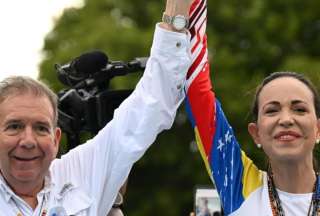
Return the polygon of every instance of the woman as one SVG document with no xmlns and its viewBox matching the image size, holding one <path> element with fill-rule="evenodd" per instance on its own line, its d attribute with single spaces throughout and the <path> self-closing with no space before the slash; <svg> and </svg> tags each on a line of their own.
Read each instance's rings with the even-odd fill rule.
<svg viewBox="0 0 320 216">
<path fill-rule="evenodd" d="M 320 107 L 318 94 L 312 84 L 300 74 L 289 72 L 277 72 L 267 77 L 258 88 L 253 104 L 253 122 L 248 124 L 248 130 L 255 143 L 264 150 L 269 160 L 269 170 L 266 172 L 259 170 L 241 150 L 225 117 L 219 104 L 209 86 L 211 86 L 208 74 L 206 82 L 203 82 L 203 73 L 200 83 L 195 79 L 189 89 L 190 103 L 193 122 L 195 122 L 197 137 L 199 137 L 200 149 L 204 157 L 211 176 L 216 184 L 226 214 L 237 215 L 320 215 L 320 179 L 313 161 L 313 150 L 320 137 Z M 199 117 L 204 113 L 210 117 L 207 122 Z M 203 103 L 196 103 L 196 101 L 203 101 Z"/>
<path fill-rule="evenodd" d="M 191 117 L 194 123 L 200 149 L 203 155 L 210 174 L 214 181 L 219 192 L 224 211 L 228 215 L 297 215 L 301 216 L 310 215 L 315 216 L 320 214 L 320 178 L 314 163 L 313 150 L 320 137 L 320 109 L 319 96 L 311 83 L 300 74 L 289 72 L 278 72 L 268 76 L 257 89 L 252 112 L 254 121 L 248 124 L 248 130 L 255 143 L 264 150 L 269 160 L 269 168 L 267 172 L 259 170 L 240 148 L 226 119 L 219 103 L 215 98 L 214 93 L 210 91 L 211 87 L 209 73 L 199 74 L 189 88 L 189 101 L 191 112 Z M 207 120 L 199 115 L 207 115 Z"/>
<path fill-rule="evenodd" d="M 300 74 L 291 72 L 281 72 L 270 74 L 257 89 L 252 110 L 253 120 L 248 126 L 248 130 L 257 146 L 262 148 L 266 154 L 269 161 L 269 169 L 265 171 L 259 170 L 240 148 L 232 130 L 212 89 L 210 78 L 205 30 L 205 18 L 201 20 L 200 16 L 194 15 L 191 9 L 191 20 L 192 56 L 194 63 L 187 73 L 187 108 L 190 119 L 195 131 L 197 143 L 210 177 L 217 187 L 225 215 L 257 216 L 293 216 L 320 215 L 320 178 L 313 160 L 313 150 L 320 137 L 320 108 L 319 97 L 316 90 L 310 82 Z M 196 0 L 191 8 L 196 8 L 200 5 L 206 4 L 205 0 Z M 194 24 L 192 18 L 202 25 Z M 202 26 L 198 31 L 197 26 Z"/>
<path fill-rule="evenodd" d="M 257 90 L 252 111 L 253 115 L 254 121 L 248 125 L 248 130 L 254 141 L 258 146 L 261 145 L 269 160 L 270 167 L 267 173 L 267 181 L 268 195 L 272 211 L 274 215 L 317 215 L 317 210 L 320 214 L 319 203 L 316 199 L 317 189 L 319 193 L 319 176 L 313 162 L 313 150 L 315 147 L 315 143 L 319 143 L 320 116 L 319 103 L 319 97 L 313 85 L 300 74 L 287 72 L 274 73 L 265 79 Z M 297 203 L 297 196 L 300 196 L 301 200 Z"/>
<path fill-rule="evenodd" d="M 314 162 L 313 150 L 320 137 L 320 108 L 318 95 L 312 84 L 300 74 L 289 72 L 274 73 L 267 77 L 257 89 L 256 95 L 253 104 L 253 122 L 248 125 L 248 130 L 255 143 L 264 150 L 269 160 L 269 169 L 265 171 L 259 170 L 241 149 L 228 122 L 225 117 L 220 104 L 211 90 L 209 67 L 207 59 L 206 38 L 203 31 L 189 31 L 199 35 L 192 35 L 192 38 L 200 38 L 202 43 L 193 43 L 192 50 L 203 50 L 199 52 L 193 52 L 193 59 L 199 64 L 190 68 L 188 73 L 187 88 L 187 107 L 190 119 L 194 127 L 199 148 L 209 173 L 218 190 L 223 208 L 226 215 L 263 215 L 273 216 L 282 215 L 313 216 L 320 215 L 320 178 Z M 203 47 L 195 47 L 199 44 L 203 44 Z"/>
</svg>

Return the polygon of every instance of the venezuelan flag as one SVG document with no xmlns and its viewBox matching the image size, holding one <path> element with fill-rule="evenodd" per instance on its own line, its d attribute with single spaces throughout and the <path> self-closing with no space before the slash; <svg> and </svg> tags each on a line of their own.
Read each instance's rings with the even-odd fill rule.
<svg viewBox="0 0 320 216">
<path fill-rule="evenodd" d="M 191 50 L 193 62 L 188 72 L 187 76 L 186 95 L 187 93 L 186 104 L 188 116 L 194 129 L 198 147 L 209 175 L 216 187 L 218 191 L 222 205 L 225 214 L 228 215 L 240 208 L 245 199 L 255 190 L 262 185 L 262 174 L 247 156 L 241 150 L 233 131 L 226 118 L 219 102 L 216 98 L 212 88 L 210 77 L 210 67 L 208 61 L 207 39 L 206 35 L 207 5 L 207 0 L 195 0 L 192 5 L 190 11 L 190 28 L 192 49 Z"/>
</svg>

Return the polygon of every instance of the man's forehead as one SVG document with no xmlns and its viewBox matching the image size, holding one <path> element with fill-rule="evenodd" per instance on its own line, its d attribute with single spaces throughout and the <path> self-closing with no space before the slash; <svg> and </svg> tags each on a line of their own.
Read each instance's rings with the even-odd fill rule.
<svg viewBox="0 0 320 216">
<path fill-rule="evenodd" d="M 35 116 L 36 114 L 44 116 L 50 116 L 50 118 L 54 118 L 54 111 L 51 103 L 49 99 L 49 98 L 44 95 L 40 96 L 37 96 L 33 94 L 27 94 L 29 93 L 25 94 L 13 94 L 7 97 L 2 101 L 0 103 L 0 110 L 2 110 L 3 114 L 8 115 L 12 114 L 21 115 L 26 115 Z M 25 112 L 30 112 L 28 113 Z"/>
<path fill-rule="evenodd" d="M 17 91 L 9 92 L 1 97 L 0 102 L 0 104 L 6 101 L 17 100 L 19 100 L 23 98 L 27 98 L 30 100 L 40 100 L 47 99 L 50 103 L 50 100 L 48 96 L 44 94 L 42 94 L 28 90 L 27 89 L 24 91 Z"/>
</svg>

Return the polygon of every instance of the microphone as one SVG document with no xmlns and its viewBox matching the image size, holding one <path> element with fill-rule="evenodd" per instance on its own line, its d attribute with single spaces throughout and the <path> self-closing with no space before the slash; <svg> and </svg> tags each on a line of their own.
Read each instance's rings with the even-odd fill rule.
<svg viewBox="0 0 320 216">
<path fill-rule="evenodd" d="M 55 68 L 58 73 L 58 79 L 64 84 L 69 86 L 73 86 L 76 84 L 89 77 L 91 73 L 94 73 L 99 71 L 106 67 L 106 66 L 108 62 L 108 58 L 106 54 L 101 51 L 97 50 L 94 51 L 88 52 L 87 52 L 77 57 L 69 63 L 68 63 L 64 65 L 55 64 Z"/>
<path fill-rule="evenodd" d="M 140 70 L 144 70 L 148 59 L 147 57 L 135 58 L 134 60 L 127 63 L 120 61 L 109 61 L 107 55 L 101 51 L 97 50 L 85 53 L 76 58 L 69 63 L 65 65 L 61 66 L 59 64 L 55 64 L 55 67 L 58 73 L 58 78 L 63 84 L 77 88 L 91 87 L 100 83 L 107 81 L 116 76 L 122 76 L 135 71 Z"/>
<path fill-rule="evenodd" d="M 101 70 L 107 66 L 108 62 L 108 58 L 106 54 L 101 51 L 97 50 L 94 51 L 85 53 L 81 55 L 72 61 L 72 65 L 77 73 L 85 75 L 90 74 L 92 74 Z"/>
</svg>

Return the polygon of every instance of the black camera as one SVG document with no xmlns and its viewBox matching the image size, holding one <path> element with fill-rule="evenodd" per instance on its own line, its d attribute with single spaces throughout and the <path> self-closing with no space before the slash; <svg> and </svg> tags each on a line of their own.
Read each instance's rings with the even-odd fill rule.
<svg viewBox="0 0 320 216">
<path fill-rule="evenodd" d="M 123 100 L 131 94 L 132 90 L 108 90 L 110 80 L 114 77 L 121 76 L 131 73 L 144 70 L 147 62 L 148 57 L 137 58 L 130 62 L 114 61 L 109 61 L 108 57 L 101 51 L 91 51 L 83 54 L 71 61 L 70 63 L 63 65 L 56 64 L 55 66 L 60 82 L 70 87 L 58 92 L 59 103 L 58 108 L 59 115 L 58 122 L 59 127 L 66 133 L 68 144 L 68 148 L 70 149 L 76 146 L 80 143 L 80 132 L 88 132 L 94 135 L 112 119 L 114 110 L 121 104 Z"/>
</svg>

